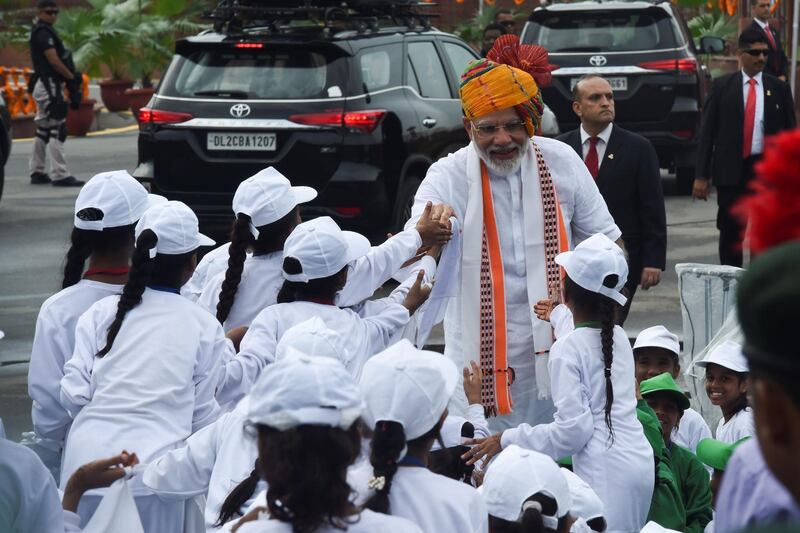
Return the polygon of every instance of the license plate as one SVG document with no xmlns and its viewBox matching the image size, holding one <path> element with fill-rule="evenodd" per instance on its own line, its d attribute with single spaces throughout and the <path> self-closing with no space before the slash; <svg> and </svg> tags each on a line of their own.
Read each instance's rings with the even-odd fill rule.
<svg viewBox="0 0 800 533">
<path fill-rule="evenodd" d="M 212 132 L 207 134 L 207 150 L 258 151 L 276 151 L 276 133 L 238 133 L 234 132 L 228 133 L 218 133 Z"/>
<path fill-rule="evenodd" d="M 605 77 L 604 79 L 610 84 L 612 90 L 619 91 L 627 91 L 627 77 Z M 574 87 L 580 78 L 572 78 L 571 83 L 570 90 L 574 89 Z"/>
</svg>

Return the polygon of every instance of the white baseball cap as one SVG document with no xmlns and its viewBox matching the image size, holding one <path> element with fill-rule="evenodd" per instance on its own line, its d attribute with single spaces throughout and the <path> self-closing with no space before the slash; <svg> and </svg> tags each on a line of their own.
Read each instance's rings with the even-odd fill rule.
<svg viewBox="0 0 800 533">
<path fill-rule="evenodd" d="M 397 422 L 403 426 L 407 442 L 415 439 L 430 431 L 438 422 L 445 410 L 458 382 L 458 371 L 454 363 L 440 353 L 416 349 L 407 339 L 403 339 L 365 362 L 360 380 L 360 386 L 366 405 L 364 419 L 371 428 L 379 421 Z"/>
<path fill-rule="evenodd" d="M 268 167 L 242 182 L 238 187 L 234 196 L 232 205 L 234 214 L 243 213 L 251 218 L 250 230 L 255 239 L 260 235 L 257 228 L 277 221 L 286 215 L 299 204 L 313 200 L 317 195 L 317 191 L 311 187 L 303 186 L 292 186 L 290 181 L 274 167 Z"/>
<path fill-rule="evenodd" d="M 276 347 L 275 360 L 281 360 L 289 351 L 294 350 L 317 357 L 327 357 L 332 358 L 347 366 L 352 358 L 352 352 L 346 341 L 344 336 L 327 327 L 322 319 L 315 316 L 286 330 L 280 339 Z"/>
<path fill-rule="evenodd" d="M 440 433 L 441 439 L 445 448 L 449 448 L 462 445 L 468 437 L 462 437 L 462 430 L 464 425 L 469 422 L 466 418 L 460 416 L 448 414 L 443 423 Z M 431 451 L 439 450 L 441 447 L 437 439 L 432 446 Z"/>
<path fill-rule="evenodd" d="M 155 248 L 150 250 L 150 257 L 154 258 L 156 254 L 175 255 L 190 252 L 201 246 L 211 246 L 215 244 L 213 240 L 199 232 L 199 224 L 195 213 L 183 203 L 178 201 L 168 201 L 154 206 L 146 210 L 135 227 L 135 235 L 137 239 L 146 228 L 152 230 L 158 238 Z"/>
<path fill-rule="evenodd" d="M 369 240 L 364 236 L 354 232 L 342 231 L 336 223 L 329 217 L 321 217 L 299 224 L 288 237 L 284 245 L 284 258 L 293 258 L 299 261 L 303 271 L 298 274 L 289 274 L 284 271 L 283 275 L 286 280 L 296 282 L 307 282 L 312 279 L 319 279 L 334 275 L 352 261 L 366 255 L 371 248 Z"/>
<path fill-rule="evenodd" d="M 570 279 L 583 288 L 589 291 L 602 294 L 614 300 L 621 305 L 625 305 L 627 298 L 619 292 L 625 285 L 628 275 L 628 266 L 624 253 L 620 247 L 603 234 L 598 233 L 593 235 L 576 246 L 574 250 L 560 253 L 556 256 L 555 261 L 565 269 Z M 603 280 L 608 276 L 613 274 L 618 276 L 618 281 L 613 289 L 603 285 Z"/>
<path fill-rule="evenodd" d="M 570 470 L 562 467 L 561 472 L 567 482 L 572 502 L 569 511 L 574 518 L 583 518 L 586 522 L 600 517 L 605 518 L 604 505 L 593 489 L 581 478 Z"/>
<path fill-rule="evenodd" d="M 695 362 L 695 366 L 705 368 L 711 363 L 717 364 L 735 372 L 749 372 L 749 367 L 746 359 L 742 351 L 742 345 L 730 340 L 726 340 L 711 350 L 703 360 Z"/>
<path fill-rule="evenodd" d="M 281 431 L 301 425 L 327 426 L 348 429 L 361 416 L 364 406 L 357 383 L 340 362 L 330 357 L 317 357 L 289 348 L 283 358 L 266 367 L 249 394 L 250 401 L 246 423 L 265 425 Z"/>
<path fill-rule="evenodd" d="M 96 174 L 81 189 L 76 200 L 75 206 L 74 227 L 81 229 L 95 231 L 100 231 L 104 229 L 129 225 L 136 223 L 150 206 L 147 191 L 142 185 L 125 170 L 118 170 Z"/>
<path fill-rule="evenodd" d="M 677 335 L 673 334 L 665 326 L 659 325 L 647 328 L 641 331 L 637 337 L 633 346 L 633 350 L 640 348 L 650 347 L 663 348 L 673 353 L 678 357 L 680 354 L 680 345 Z"/>
<path fill-rule="evenodd" d="M 543 516 L 545 527 L 558 530 L 558 518 L 562 517 L 570 511 L 572 503 L 568 484 L 559 467 L 551 458 L 541 453 L 514 445 L 509 445 L 498 454 L 488 466 L 480 491 L 489 514 L 501 519 L 514 522 L 519 520 L 523 512 L 523 506 L 530 497 L 538 493 L 546 494 L 556 501 L 557 508 L 556 517 Z"/>
</svg>

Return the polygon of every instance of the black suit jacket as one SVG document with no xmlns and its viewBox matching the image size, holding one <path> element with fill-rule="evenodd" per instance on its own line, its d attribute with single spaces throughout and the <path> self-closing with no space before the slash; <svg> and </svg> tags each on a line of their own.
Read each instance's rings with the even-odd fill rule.
<svg viewBox="0 0 800 533">
<path fill-rule="evenodd" d="M 716 78 L 705 104 L 698 149 L 697 178 L 712 179 L 715 186 L 733 186 L 740 185 L 743 179 L 743 161 L 742 157 L 744 112 L 743 73 L 739 72 Z M 783 130 L 795 127 L 794 104 L 788 84 L 764 72 L 762 76 L 763 83 L 764 111 L 764 138 Z"/>
<path fill-rule="evenodd" d="M 776 77 L 781 76 L 788 76 L 788 68 L 789 62 L 786 55 L 781 47 L 780 32 L 770 25 L 768 27 L 772 35 L 777 48 L 776 50 L 769 43 L 770 52 L 767 58 L 767 63 L 765 68 L 765 72 Z M 751 23 L 750 28 L 754 29 L 760 32 L 764 32 L 761 26 L 754 20 Z"/>
<path fill-rule="evenodd" d="M 643 266 L 664 269 L 666 261 L 666 216 L 657 154 L 650 142 L 643 137 L 614 124 L 599 170 L 596 182 L 612 216 L 622 232 L 622 237 L 629 256 L 629 285 L 638 286 Z M 583 159 L 579 128 L 558 136 L 557 139 L 570 145 Z"/>
</svg>

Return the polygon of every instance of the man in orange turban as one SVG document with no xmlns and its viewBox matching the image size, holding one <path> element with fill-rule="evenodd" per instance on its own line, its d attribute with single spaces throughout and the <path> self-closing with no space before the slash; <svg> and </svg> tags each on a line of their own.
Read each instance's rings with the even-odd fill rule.
<svg viewBox="0 0 800 533">
<path fill-rule="evenodd" d="M 481 390 L 484 412 L 496 416 L 490 423 L 495 431 L 525 423 L 533 424 L 551 422 L 554 409 L 549 397 L 550 379 L 546 369 L 549 350 L 554 338 L 551 325 L 536 318 L 533 305 L 560 290 L 561 273 L 553 258 L 594 233 L 603 233 L 615 241 L 621 235 L 583 162 L 570 147 L 556 140 L 536 136 L 543 108 L 540 86 L 550 82 L 550 69 L 544 48 L 519 44 L 517 36 L 507 35 L 499 37 L 487 58 L 470 63 L 463 75 L 460 91 L 466 129 L 472 142 L 466 147 L 439 160 L 431 166 L 416 195 L 409 226 L 422 214 L 427 201 L 450 205 L 462 231 L 460 253 L 448 254 L 445 248 L 436 278 L 441 286 L 446 276 L 455 276 L 457 289 L 444 305 L 445 354 L 463 368 L 471 360 L 480 364 L 484 375 Z M 467 401 L 459 387 L 450 405 L 451 414 L 466 415 Z"/>
</svg>

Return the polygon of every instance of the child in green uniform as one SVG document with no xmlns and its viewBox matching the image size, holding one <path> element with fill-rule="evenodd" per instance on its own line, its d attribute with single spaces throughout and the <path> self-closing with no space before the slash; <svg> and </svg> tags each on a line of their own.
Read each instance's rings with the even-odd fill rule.
<svg viewBox="0 0 800 533">
<path fill-rule="evenodd" d="M 699 459 L 690 451 L 673 442 L 671 438 L 673 429 L 678 423 L 683 413 L 689 406 L 689 401 L 680 390 L 669 372 L 665 372 L 655 377 L 642 381 L 640 385 L 641 395 L 655 413 L 661 425 L 663 439 L 670 458 L 670 466 L 680 489 L 686 515 L 686 523 L 683 531 L 701 533 L 712 518 L 712 504 L 708 473 Z"/>
</svg>

